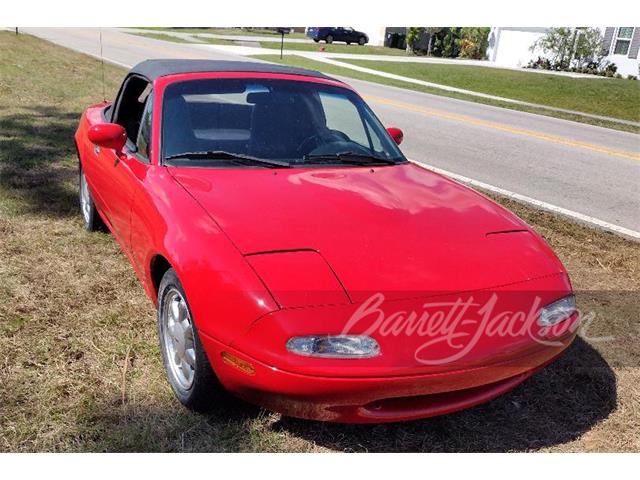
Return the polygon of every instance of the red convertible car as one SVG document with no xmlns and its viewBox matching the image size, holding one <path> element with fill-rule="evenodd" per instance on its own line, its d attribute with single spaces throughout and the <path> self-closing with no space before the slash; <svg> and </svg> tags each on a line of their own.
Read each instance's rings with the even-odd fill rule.
<svg viewBox="0 0 640 480">
<path fill-rule="evenodd" d="M 317 72 L 262 63 L 191 60 L 148 60 L 134 67 L 125 78 L 115 101 L 90 106 L 83 114 L 75 138 L 80 164 L 80 204 L 85 227 L 92 231 L 106 225 L 117 239 L 156 308 L 162 357 L 169 382 L 179 400 L 190 409 L 203 410 L 216 407 L 216 393 L 223 390 L 286 415 L 339 422 L 385 422 L 415 419 L 448 413 L 482 403 L 512 389 L 563 352 L 575 336 L 578 317 L 568 275 L 557 257 L 528 225 L 485 196 L 407 160 L 398 148 L 403 133 L 397 128 L 385 129 L 360 96 L 350 86 Z"/>
</svg>

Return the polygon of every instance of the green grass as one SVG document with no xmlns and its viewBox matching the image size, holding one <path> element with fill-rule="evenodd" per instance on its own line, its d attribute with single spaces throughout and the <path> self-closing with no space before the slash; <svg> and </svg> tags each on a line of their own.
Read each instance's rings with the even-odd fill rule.
<svg viewBox="0 0 640 480">
<path fill-rule="evenodd" d="M 366 45 L 362 46 L 355 44 L 348 45 L 344 44 L 335 44 L 337 43 L 328 44 L 322 43 L 285 43 L 285 49 L 296 51 L 309 51 L 316 52 L 323 48 L 326 52 L 333 53 L 347 53 L 352 54 L 375 55 L 402 56 L 413 55 L 408 53 L 404 50 L 385 47 Z M 270 42 L 261 42 L 261 47 L 279 50 L 281 44 Z"/>
<path fill-rule="evenodd" d="M 615 118 L 640 122 L 640 82 L 623 79 L 585 78 L 570 78 L 565 76 L 472 66 L 413 63 L 397 63 L 363 60 L 343 60 L 347 63 L 411 78 L 522 101 Z"/>
<path fill-rule="evenodd" d="M 242 28 L 232 27 L 228 28 L 218 27 L 190 27 L 186 28 L 170 27 L 138 27 L 144 29 L 160 31 L 165 31 L 195 34 L 212 34 L 223 35 L 246 36 L 253 36 L 280 37 L 279 33 L 273 31 L 260 28 Z M 303 33 L 296 32 L 285 35 L 285 38 L 296 38 L 301 39 L 308 38 Z"/>
<path fill-rule="evenodd" d="M 472 96 L 414 84 L 403 81 L 387 78 L 372 74 L 361 72 L 347 68 L 316 61 L 295 55 L 287 55 L 282 59 L 275 55 L 256 55 L 253 57 L 272 62 L 316 70 L 332 75 L 342 76 L 381 84 L 394 86 L 426 93 L 454 98 L 505 108 L 559 118 L 634 133 L 640 133 L 640 127 L 612 122 L 569 113 L 551 111 L 544 109 L 520 105 Z M 548 76 L 543 74 L 516 72 L 523 75 L 538 76 Z M 613 80 L 586 80 L 595 83 L 602 82 L 608 82 Z M 480 73 L 490 69 L 486 67 L 477 67 Z M 389 62 L 392 66 L 399 65 L 399 62 Z M 631 81 L 623 81 L 631 83 Z"/>
<path fill-rule="evenodd" d="M 235 45 L 237 46 L 241 44 L 238 41 L 209 37 L 199 35 L 192 35 L 197 39 L 202 42 L 210 44 L 219 45 Z"/>
<path fill-rule="evenodd" d="M 130 34 L 143 37 L 183 44 L 203 43 L 219 45 L 240 45 L 237 41 L 215 38 L 192 34 L 191 36 L 195 41 L 180 37 L 159 33 L 130 33 Z"/>
<path fill-rule="evenodd" d="M 136 35 L 139 37 L 153 38 L 157 40 L 164 40 L 165 42 L 184 43 L 207 43 L 211 45 L 241 45 L 235 40 L 227 40 L 223 38 L 219 38 L 205 37 L 201 35 L 190 34 L 193 41 L 188 39 L 171 35 L 167 35 L 163 33 L 130 33 L 130 35 Z"/>
<path fill-rule="evenodd" d="M 640 451 L 638 328 L 637 292 L 640 288 L 640 247 L 635 243 L 502 199 L 497 199 L 543 234 L 570 271 L 582 307 L 596 311 L 595 334 L 615 335 L 617 342 L 592 343 L 579 339 L 562 358 L 510 393 L 487 404 L 463 412 L 416 422 L 371 426 L 323 424 L 287 418 L 232 400 L 206 415 L 190 413 L 176 401 L 163 374 L 155 325 L 155 309 L 143 292 L 125 256 L 111 234 L 83 231 L 78 208 L 77 162 L 72 138 L 84 107 L 103 100 L 100 61 L 30 36 L 0 33 L 0 296 L 0 452 L 54 451 L 217 451 L 285 451 L 410 452 L 433 451 Z M 105 64 L 106 97 L 112 99 L 127 71 Z M 629 291 L 625 297 L 599 298 L 597 290 Z"/>
<path fill-rule="evenodd" d="M 137 36 L 155 39 L 158 40 L 167 41 L 175 43 L 195 43 L 183 38 L 165 34 L 161 33 L 130 33 Z"/>
</svg>

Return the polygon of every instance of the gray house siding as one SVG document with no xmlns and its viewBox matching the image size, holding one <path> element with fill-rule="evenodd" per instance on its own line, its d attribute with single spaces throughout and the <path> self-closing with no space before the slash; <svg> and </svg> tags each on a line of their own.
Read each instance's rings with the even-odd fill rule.
<svg viewBox="0 0 640 480">
<path fill-rule="evenodd" d="M 628 55 L 628 57 L 634 59 L 638 58 L 638 54 L 640 49 L 640 27 L 634 27 L 634 31 Z"/>
<path fill-rule="evenodd" d="M 613 36 L 615 31 L 615 27 L 606 27 L 603 40 L 603 55 L 607 55 L 610 53 L 613 39 Z"/>
</svg>

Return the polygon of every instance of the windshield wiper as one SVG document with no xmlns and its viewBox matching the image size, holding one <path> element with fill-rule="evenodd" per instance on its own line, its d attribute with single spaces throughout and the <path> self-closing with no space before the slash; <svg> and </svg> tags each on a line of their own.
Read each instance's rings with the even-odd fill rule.
<svg viewBox="0 0 640 480">
<path fill-rule="evenodd" d="M 394 160 L 373 155 L 351 152 L 339 152 L 341 153 L 329 154 L 308 154 L 304 156 L 304 161 L 337 162 L 358 165 L 369 165 L 373 164 L 394 165 L 398 162 Z"/>
<path fill-rule="evenodd" d="M 204 151 L 186 152 L 170 155 L 164 158 L 165 160 L 182 159 L 205 160 L 227 160 L 246 165 L 260 165 L 269 168 L 289 168 L 290 164 L 286 162 L 281 162 L 274 160 L 260 158 L 237 154 L 226 151 L 219 150 L 217 151 Z"/>
</svg>

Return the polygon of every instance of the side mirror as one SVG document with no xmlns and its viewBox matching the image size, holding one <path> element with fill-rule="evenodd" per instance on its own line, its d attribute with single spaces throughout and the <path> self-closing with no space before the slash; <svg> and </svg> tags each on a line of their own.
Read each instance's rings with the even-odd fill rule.
<svg viewBox="0 0 640 480">
<path fill-rule="evenodd" d="M 125 129 L 121 125 L 110 123 L 106 123 L 104 124 L 98 124 L 91 127 L 88 132 L 88 139 L 93 143 L 98 146 L 115 150 L 117 154 L 121 152 L 125 145 L 127 138 Z"/>
<path fill-rule="evenodd" d="M 402 143 L 404 136 L 402 130 L 398 128 L 394 127 L 390 127 L 386 129 L 388 130 L 387 131 L 391 136 L 397 145 L 399 145 Z"/>
</svg>

